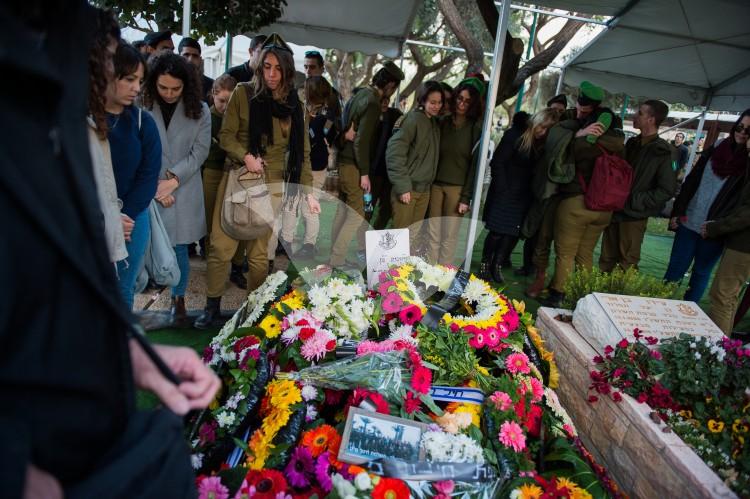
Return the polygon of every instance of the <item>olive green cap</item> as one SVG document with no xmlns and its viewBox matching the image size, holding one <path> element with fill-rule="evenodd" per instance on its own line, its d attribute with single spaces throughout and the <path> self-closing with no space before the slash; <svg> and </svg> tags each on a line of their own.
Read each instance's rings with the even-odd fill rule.
<svg viewBox="0 0 750 499">
<path fill-rule="evenodd" d="M 605 97 L 605 93 L 603 89 L 595 85 L 588 81 L 582 81 L 579 87 L 580 95 L 590 100 L 599 102 L 603 101 Z"/>
<path fill-rule="evenodd" d="M 388 72 L 391 76 L 399 81 L 404 81 L 405 76 L 402 70 L 392 61 L 386 61 L 383 65 L 383 69 Z"/>
</svg>

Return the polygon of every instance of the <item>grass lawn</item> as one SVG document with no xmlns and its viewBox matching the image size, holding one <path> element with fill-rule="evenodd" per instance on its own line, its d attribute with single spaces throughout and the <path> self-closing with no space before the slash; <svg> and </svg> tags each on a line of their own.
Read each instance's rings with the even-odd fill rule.
<svg viewBox="0 0 750 499">
<path fill-rule="evenodd" d="M 664 275 L 668 263 L 672 245 L 672 233 L 667 231 L 667 219 L 650 219 L 642 250 L 640 268 L 641 272 L 660 278 Z M 177 329 L 164 329 L 148 332 L 149 338 L 156 343 L 189 346 L 200 353 L 218 331 L 217 329 L 204 331 Z M 540 304 L 536 300 L 524 297 L 523 291 L 533 277 L 516 277 L 510 270 L 504 274 L 507 280 L 503 292 L 511 298 L 526 301 L 528 311 L 535 313 Z M 481 250 L 486 232 L 482 231 L 474 247 L 472 271 L 476 271 L 481 257 Z M 323 204 L 324 210 L 320 227 L 329 227 L 333 216 L 330 206 Z M 513 267 L 519 267 L 522 262 L 522 243 L 520 241 L 512 255 Z M 330 248 L 330 233 L 326 230 L 321 230 L 318 246 L 324 249 Z M 156 400 L 148 394 L 139 394 L 139 406 L 152 406 Z M 738 324 L 738 331 L 750 331 L 750 315 Z M 678 291 L 678 298 L 684 294 L 688 279 L 686 277 Z M 707 293 L 699 304 L 705 311 L 709 308 Z M 598 261 L 599 248 L 598 245 L 595 251 L 594 263 Z M 461 230 L 462 235 L 466 235 L 468 223 Z M 550 268 L 548 276 L 553 272 Z"/>
</svg>

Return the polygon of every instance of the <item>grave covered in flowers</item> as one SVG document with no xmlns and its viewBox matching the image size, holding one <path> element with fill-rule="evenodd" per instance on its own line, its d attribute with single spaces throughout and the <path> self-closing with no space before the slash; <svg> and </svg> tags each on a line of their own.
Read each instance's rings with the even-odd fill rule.
<svg viewBox="0 0 750 499">
<path fill-rule="evenodd" d="M 193 418 L 186 429 L 201 498 L 392 497 L 617 497 L 619 489 L 581 444 L 574 426 L 554 391 L 559 376 L 553 353 L 547 349 L 523 304 L 509 299 L 481 280 L 452 268 L 431 265 L 414 256 L 405 263 L 382 273 L 373 289 L 368 290 L 359 276 L 354 277 L 323 267 L 302 272 L 293 282 L 283 271 L 270 275 L 204 350 L 204 361 L 222 377 L 223 389 L 209 408 Z"/>
</svg>

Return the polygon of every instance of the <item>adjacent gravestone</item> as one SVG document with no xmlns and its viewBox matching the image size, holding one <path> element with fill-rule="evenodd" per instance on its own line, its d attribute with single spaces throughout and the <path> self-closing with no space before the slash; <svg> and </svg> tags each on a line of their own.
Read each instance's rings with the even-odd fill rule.
<svg viewBox="0 0 750 499">
<path fill-rule="evenodd" d="M 573 325 L 583 337 L 593 342 L 593 346 L 601 351 L 607 345 L 613 345 L 625 337 L 632 341 L 633 329 L 638 328 L 646 335 L 660 339 L 675 337 L 681 333 L 718 338 L 724 337 L 722 332 L 696 303 L 687 301 L 598 293 L 593 293 L 579 300 L 573 315 Z"/>
<path fill-rule="evenodd" d="M 372 289 L 377 284 L 380 273 L 388 270 L 391 265 L 401 265 L 410 257 L 409 234 L 409 229 L 392 229 L 390 230 L 370 230 L 366 232 L 367 282 L 368 280 L 368 288 Z"/>
</svg>

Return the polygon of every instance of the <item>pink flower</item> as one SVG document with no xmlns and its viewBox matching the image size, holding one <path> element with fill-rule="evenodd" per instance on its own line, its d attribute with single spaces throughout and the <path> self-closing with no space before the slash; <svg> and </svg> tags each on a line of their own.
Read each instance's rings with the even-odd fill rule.
<svg viewBox="0 0 750 499">
<path fill-rule="evenodd" d="M 490 396 L 490 400 L 494 403 L 497 409 L 501 411 L 505 411 L 509 409 L 512 405 L 512 399 L 506 392 L 496 391 Z"/>
<path fill-rule="evenodd" d="M 421 367 L 422 365 L 422 359 L 419 353 L 415 350 L 409 350 L 409 358 L 411 363 L 413 367 Z"/>
<path fill-rule="evenodd" d="M 604 349 L 604 354 L 607 355 L 611 354 L 614 350 L 612 346 L 610 345 L 606 345 Z"/>
<path fill-rule="evenodd" d="M 531 377 L 529 380 L 532 396 L 532 401 L 537 402 L 541 401 L 544 394 L 544 387 L 542 383 L 535 377 Z"/>
<path fill-rule="evenodd" d="M 454 333 L 459 331 L 460 327 L 455 323 L 451 323 L 449 327 L 450 327 L 451 331 L 454 332 Z"/>
<path fill-rule="evenodd" d="M 623 338 L 617 345 L 619 348 L 623 348 L 623 349 L 628 347 L 629 343 L 627 339 Z"/>
<path fill-rule="evenodd" d="M 399 277 L 400 275 L 397 269 L 393 268 L 388 271 L 388 274 L 393 277 Z"/>
<path fill-rule="evenodd" d="M 401 322 L 408 325 L 412 325 L 420 320 L 421 320 L 423 314 L 418 306 L 412 304 L 403 309 L 399 313 L 399 318 Z"/>
<path fill-rule="evenodd" d="M 357 355 L 361 356 L 370 353 L 379 353 L 386 352 L 394 350 L 394 340 L 385 340 L 381 342 L 377 342 L 368 340 L 359 344 L 357 348 Z"/>
<path fill-rule="evenodd" d="M 494 347 L 500 342 L 500 337 L 497 328 L 489 328 L 486 333 L 485 342 L 488 347 Z"/>
<path fill-rule="evenodd" d="M 658 343 L 658 339 L 652 336 L 648 336 L 644 338 L 648 344 L 649 345 L 654 345 Z"/>
<path fill-rule="evenodd" d="M 445 480 L 443 481 L 438 481 L 433 483 L 433 487 L 437 493 L 446 495 L 448 496 L 454 491 L 455 485 L 454 481 L 450 480 Z"/>
<path fill-rule="evenodd" d="M 501 323 L 496 326 L 500 340 L 505 339 L 509 336 L 510 332 L 509 328 L 504 324 Z"/>
<path fill-rule="evenodd" d="M 517 352 L 511 354 L 506 358 L 505 363 L 506 369 L 512 374 L 519 374 L 517 373 L 527 374 L 530 372 L 530 368 L 528 364 L 528 357 L 523 353 Z"/>
<path fill-rule="evenodd" d="M 223 485 L 220 478 L 215 476 L 205 478 L 201 481 L 198 487 L 198 499 L 229 499 L 229 489 Z"/>
<path fill-rule="evenodd" d="M 390 291 L 389 287 L 390 288 L 392 287 L 396 288 L 396 283 L 392 280 L 386 280 L 388 281 L 381 282 L 378 287 L 378 292 L 382 295 L 387 295 Z"/>
<path fill-rule="evenodd" d="M 305 342 L 301 345 L 300 352 L 305 359 L 312 362 L 321 360 L 329 350 L 329 342 L 336 339 L 331 334 L 321 330 L 319 330 Z"/>
<path fill-rule="evenodd" d="M 469 340 L 469 344 L 472 348 L 479 349 L 483 348 L 485 345 L 485 333 L 479 330 L 473 334 L 471 339 Z"/>
<path fill-rule="evenodd" d="M 655 359 L 656 360 L 661 360 L 662 358 L 662 354 L 657 350 L 652 350 L 650 353 L 651 357 Z"/>
<path fill-rule="evenodd" d="M 515 331 L 517 328 L 519 323 L 519 319 L 518 315 L 516 311 L 511 309 L 503 318 L 507 325 L 509 332 Z"/>
<path fill-rule="evenodd" d="M 432 373 L 428 368 L 421 366 L 414 368 L 411 383 L 411 385 L 414 390 L 419 393 L 424 394 L 428 393 L 432 379 Z"/>
<path fill-rule="evenodd" d="M 499 441 L 508 448 L 511 448 L 517 452 L 524 450 L 526 445 L 526 439 L 522 429 L 515 421 L 505 421 L 501 426 L 499 436 Z"/>
<path fill-rule="evenodd" d="M 612 395 L 612 399 L 616 402 L 620 402 L 622 401 L 622 397 L 620 392 L 613 392 Z"/>
<path fill-rule="evenodd" d="M 390 293 L 385 295 L 383 300 L 382 305 L 383 310 L 387 313 L 398 313 L 401 309 L 403 302 L 402 298 L 398 294 L 394 293 Z"/>
</svg>

